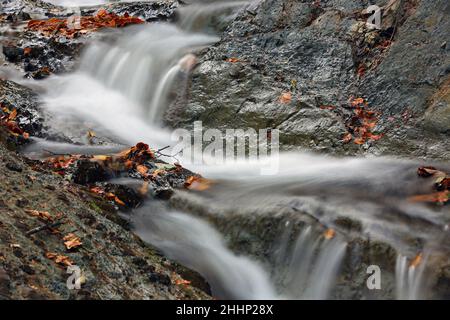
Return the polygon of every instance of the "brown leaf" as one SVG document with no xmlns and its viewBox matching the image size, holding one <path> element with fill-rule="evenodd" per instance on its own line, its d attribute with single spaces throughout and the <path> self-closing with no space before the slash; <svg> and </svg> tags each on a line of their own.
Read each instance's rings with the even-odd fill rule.
<svg viewBox="0 0 450 320">
<path fill-rule="evenodd" d="M 199 176 L 191 176 L 186 179 L 184 186 L 189 189 L 191 190 L 202 191 L 209 189 L 211 187 L 212 181 L 206 179 Z"/>
<path fill-rule="evenodd" d="M 417 169 L 417 174 L 421 177 L 429 177 L 433 175 L 434 173 L 438 171 L 435 167 L 429 166 L 422 166 Z"/>
<path fill-rule="evenodd" d="M 237 58 L 232 57 L 225 60 L 227 62 L 234 63 L 239 62 L 241 61 Z"/>
<path fill-rule="evenodd" d="M 64 246 L 65 244 L 66 248 L 70 250 L 70 249 L 75 248 L 82 245 L 82 243 L 79 237 L 72 233 L 68 233 L 63 239 L 64 241 Z"/>
<path fill-rule="evenodd" d="M 422 195 L 418 195 L 410 197 L 407 199 L 411 202 L 429 202 L 443 204 L 447 203 L 449 200 L 450 195 L 450 191 L 449 190 L 445 190 L 445 191 Z"/>
<path fill-rule="evenodd" d="M 343 142 L 345 143 L 349 143 L 352 139 L 352 135 L 351 133 L 347 133 L 347 135 L 346 133 L 342 139 Z"/>
<path fill-rule="evenodd" d="M 32 216 L 37 217 L 45 221 L 52 221 L 54 220 L 52 216 L 51 216 L 49 212 L 45 211 L 41 211 L 29 209 L 25 209 L 25 212 Z"/>
<path fill-rule="evenodd" d="M 48 259 L 53 260 L 55 263 L 67 266 L 69 266 L 73 265 L 73 262 L 69 257 L 52 252 L 47 252 L 45 255 Z"/>
<path fill-rule="evenodd" d="M 334 229 L 328 228 L 330 229 L 327 229 L 324 233 L 324 235 L 325 239 L 329 240 L 335 237 L 335 233 L 336 234 Z"/>
<path fill-rule="evenodd" d="M 175 282 L 176 285 L 180 285 L 187 286 L 191 284 L 191 281 L 190 281 L 183 279 L 176 279 Z"/>
<path fill-rule="evenodd" d="M 142 176 L 146 177 L 144 176 L 147 176 L 147 173 L 149 169 L 146 166 L 142 165 L 138 165 L 137 167 L 136 165 L 136 169 Z"/>
<path fill-rule="evenodd" d="M 410 266 L 410 267 L 414 267 L 414 268 L 418 266 L 419 266 L 422 261 L 422 253 L 420 253 L 411 261 Z"/>
<path fill-rule="evenodd" d="M 284 92 L 286 93 L 282 93 L 278 100 L 280 103 L 285 104 L 290 103 L 292 99 L 292 93 L 290 92 Z"/>
</svg>

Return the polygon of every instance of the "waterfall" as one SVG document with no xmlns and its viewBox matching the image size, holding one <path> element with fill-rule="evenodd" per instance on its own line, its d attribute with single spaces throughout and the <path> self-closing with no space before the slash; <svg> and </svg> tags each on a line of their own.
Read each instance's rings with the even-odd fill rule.
<svg viewBox="0 0 450 320">
<path fill-rule="evenodd" d="M 148 242 L 163 250 L 166 255 L 199 272 L 210 284 L 214 297 L 222 299 L 273 299 L 277 298 L 276 292 L 270 281 L 268 274 L 260 265 L 248 258 L 234 254 L 226 246 L 220 234 L 208 224 L 200 219 L 183 213 L 172 212 L 154 213 L 149 214 L 149 209 L 143 209 L 138 216 L 133 218 L 136 232 L 143 240 Z"/>
<path fill-rule="evenodd" d="M 397 299 L 404 300 L 416 300 L 424 298 L 422 290 L 423 290 L 423 282 L 424 272 L 426 265 L 427 257 L 426 255 L 423 259 L 420 255 L 421 262 L 417 264 L 415 264 L 405 256 L 401 254 L 397 256 L 395 273 L 396 279 L 396 295 Z"/>
<path fill-rule="evenodd" d="M 112 43 L 104 42 L 91 45 L 83 55 L 80 70 L 88 74 L 107 87 L 121 93 L 129 100 L 142 107 L 141 113 L 150 123 L 159 124 L 163 110 L 169 103 L 169 94 L 171 90 L 182 90 L 183 84 L 175 83 L 177 76 L 184 72 L 188 72 L 195 64 L 195 57 L 189 51 L 217 41 L 216 37 L 186 32 L 170 24 L 157 24 L 149 26 L 139 26 L 134 28 L 133 32 L 127 32 L 116 41 Z"/>
<path fill-rule="evenodd" d="M 412 233 L 425 244 L 436 241 L 436 236 L 447 222 L 440 212 L 407 201 L 408 196 L 429 193 L 431 182 L 416 183 L 418 162 L 387 158 L 340 158 L 315 155 L 296 151 L 277 154 L 280 169 L 277 175 L 261 177 L 262 161 L 239 159 L 218 165 L 182 165 L 215 181 L 213 187 L 198 194 L 194 192 L 188 193 L 189 201 L 184 212 L 170 208 L 155 210 L 148 204 L 130 217 L 137 233 L 142 239 L 157 247 L 170 257 L 199 272 L 212 286 L 213 295 L 218 298 L 243 299 L 269 299 L 273 298 L 316 299 L 333 298 L 332 293 L 350 242 L 339 235 L 328 239 L 315 227 L 332 225 L 340 217 L 360 223 L 360 236 L 381 240 L 395 248 L 407 245 Z M 79 70 L 70 74 L 55 76 L 41 82 L 50 89 L 41 98 L 43 105 L 53 116 L 51 126 L 77 141 L 90 128 L 114 141 L 116 146 L 78 146 L 40 141 L 28 151 L 34 153 L 41 148 L 59 153 L 70 152 L 91 153 L 117 150 L 117 143 L 132 145 L 144 140 L 154 149 L 172 144 L 170 130 L 160 127 L 163 114 L 179 91 L 183 90 L 187 76 L 197 63 L 195 54 L 198 49 L 216 42 L 219 38 L 195 31 L 206 27 L 206 17 L 213 18 L 218 12 L 241 5 L 239 1 L 212 3 L 207 2 L 180 8 L 177 25 L 164 23 L 135 26 L 109 32 L 105 37 L 92 43 L 83 54 Z M 281 215 L 281 208 L 290 208 L 297 217 L 308 214 L 314 222 L 309 222 L 298 232 L 290 224 L 277 235 L 279 240 L 270 252 L 273 264 L 269 266 L 261 255 L 237 251 L 219 231 L 221 226 L 209 224 L 200 212 L 209 212 L 210 216 L 230 213 L 242 217 L 259 214 L 263 217 Z M 417 299 L 423 296 L 423 282 L 427 257 L 419 264 L 412 264 L 406 256 L 399 253 L 395 267 L 396 295 L 398 299 Z M 195 200 L 201 202 L 200 210 L 190 209 L 190 205 Z"/>
</svg>

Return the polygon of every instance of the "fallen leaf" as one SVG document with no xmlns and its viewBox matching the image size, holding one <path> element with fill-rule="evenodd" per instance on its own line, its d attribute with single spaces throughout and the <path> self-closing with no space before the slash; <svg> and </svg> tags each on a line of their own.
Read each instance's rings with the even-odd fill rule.
<svg viewBox="0 0 450 320">
<path fill-rule="evenodd" d="M 156 169 L 152 174 L 152 178 L 156 178 L 157 176 L 162 174 L 166 172 L 164 169 Z"/>
<path fill-rule="evenodd" d="M 342 139 L 343 142 L 345 143 L 349 143 L 352 139 L 352 135 L 351 133 L 347 133 L 347 135 L 346 133 Z"/>
<path fill-rule="evenodd" d="M 443 204 L 447 203 L 449 200 L 450 195 L 450 191 L 448 190 L 444 190 L 446 191 L 432 193 L 430 194 L 418 195 L 410 197 L 407 199 L 411 202 L 430 202 L 434 203 Z"/>
<path fill-rule="evenodd" d="M 52 252 L 47 252 L 45 255 L 48 259 L 53 260 L 55 263 L 67 266 L 69 266 L 73 265 L 73 262 L 69 257 Z"/>
<path fill-rule="evenodd" d="M 142 165 L 138 165 L 137 167 L 136 165 L 136 169 L 142 176 L 146 177 L 144 176 L 147 176 L 147 173 L 149 169 L 146 166 Z"/>
<path fill-rule="evenodd" d="M 13 109 L 13 110 L 8 116 L 8 120 L 11 120 L 12 121 L 16 119 L 17 115 L 17 109 Z"/>
<path fill-rule="evenodd" d="M 415 268 L 415 267 L 419 266 L 422 261 L 422 253 L 420 253 L 411 261 L 410 266 L 411 267 Z"/>
<path fill-rule="evenodd" d="M 434 173 L 438 171 L 435 167 L 429 166 L 422 166 L 417 169 L 417 174 L 421 177 L 429 177 L 433 175 Z"/>
<path fill-rule="evenodd" d="M 324 232 L 324 235 L 325 239 L 329 240 L 333 238 L 334 238 L 335 234 L 335 230 L 330 228 L 328 229 Z"/>
<path fill-rule="evenodd" d="M 186 179 L 184 186 L 189 189 L 191 190 L 202 191 L 209 189 L 212 183 L 213 182 L 209 180 L 198 176 L 191 176 Z"/>
<path fill-rule="evenodd" d="M 355 107 L 356 106 L 360 105 L 364 103 L 364 99 L 362 98 L 355 98 L 357 99 L 353 99 L 351 103 L 351 105 Z"/>
<path fill-rule="evenodd" d="M 26 209 L 25 212 L 32 216 L 34 216 L 46 221 L 52 221 L 54 220 L 52 216 L 51 216 L 49 212 L 45 211 L 41 211 L 29 209 Z"/>
<path fill-rule="evenodd" d="M 126 204 L 116 196 L 114 199 L 114 201 L 118 204 L 122 206 L 126 206 Z"/>
<path fill-rule="evenodd" d="M 176 285 L 180 285 L 187 286 L 191 284 L 191 281 L 190 281 L 183 279 L 176 279 L 175 282 Z"/>
<path fill-rule="evenodd" d="M 24 48 L 24 52 L 23 50 L 25 56 L 29 55 L 31 53 L 32 49 L 29 47 Z"/>
<path fill-rule="evenodd" d="M 232 58 L 234 57 L 230 58 L 229 58 L 224 61 L 232 63 L 240 62 L 241 61 L 237 58 Z"/>
<path fill-rule="evenodd" d="M 63 239 L 64 241 L 64 246 L 65 244 L 66 248 L 70 250 L 70 249 L 75 248 L 82 245 L 82 243 L 79 237 L 72 233 L 68 233 Z"/>
<path fill-rule="evenodd" d="M 52 18 L 45 20 L 29 20 L 27 26 L 29 30 L 38 31 L 45 36 L 53 36 L 56 34 L 69 38 L 73 38 L 78 34 L 84 34 L 106 27 L 124 27 L 131 24 L 141 24 L 146 21 L 136 17 L 132 17 L 127 14 L 120 16 L 114 13 L 108 13 L 105 9 L 101 9 L 96 14 L 92 16 L 70 17 L 66 19 L 56 18 Z M 77 27 L 72 26 L 75 18 L 77 22 Z"/>
<path fill-rule="evenodd" d="M 284 92 L 286 93 L 282 93 L 278 100 L 280 103 L 285 104 L 290 103 L 292 99 L 292 94 L 289 92 Z"/>
</svg>

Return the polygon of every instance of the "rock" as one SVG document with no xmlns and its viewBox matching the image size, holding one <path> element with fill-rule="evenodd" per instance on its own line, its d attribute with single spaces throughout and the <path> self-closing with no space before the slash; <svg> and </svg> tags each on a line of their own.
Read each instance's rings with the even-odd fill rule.
<svg viewBox="0 0 450 320">
<path fill-rule="evenodd" d="M 74 183 L 81 184 L 92 184 L 100 181 L 104 181 L 111 177 L 110 173 L 109 173 L 98 163 L 83 159 L 78 161 L 77 162 L 74 167 L 74 170 L 72 174 L 72 179 Z"/>
<path fill-rule="evenodd" d="M 6 168 L 12 171 L 18 172 L 22 172 L 22 167 L 19 165 L 15 163 L 8 162 L 6 165 Z"/>
<path fill-rule="evenodd" d="M 11 62 L 16 62 L 20 61 L 23 57 L 24 53 L 24 50 L 21 48 L 16 47 L 12 46 L 3 46 L 3 53 L 8 61 Z"/>
<path fill-rule="evenodd" d="M 0 300 L 7 299 L 10 295 L 10 278 L 9 276 L 3 267 L 0 267 Z"/>
<path fill-rule="evenodd" d="M 298 147 L 338 154 L 359 154 L 366 153 L 426 157 L 444 160 L 450 159 L 446 109 L 448 102 L 442 98 L 440 103 L 429 104 L 443 89 L 448 78 L 447 53 L 443 48 L 442 40 L 448 38 L 449 22 L 445 17 L 449 4 L 444 0 L 423 1 L 411 3 L 399 2 L 384 12 L 382 30 L 369 30 L 366 26 L 367 17 L 356 13 L 365 9 L 365 3 L 352 1 L 302 2 L 287 0 L 267 0 L 254 3 L 239 11 L 223 33 L 219 42 L 206 50 L 199 52 L 199 63 L 191 76 L 190 93 L 170 107 L 166 119 L 168 126 L 190 128 L 194 120 L 201 120 L 205 128 L 230 128 L 279 129 L 281 147 L 287 149 Z M 361 147 L 343 143 L 342 138 L 346 131 L 345 122 L 350 115 L 348 100 L 352 97 L 366 97 L 370 108 L 380 112 L 378 132 L 384 134 L 380 140 Z M 279 97 L 284 92 L 292 93 L 292 103 L 280 104 Z M 334 110 L 321 110 L 322 105 L 335 106 Z M 381 6 L 389 1 L 382 1 Z"/>
<path fill-rule="evenodd" d="M 194 287 L 185 288 L 181 286 L 174 291 L 170 276 L 180 277 L 179 273 L 174 273 L 173 262 L 164 258 L 157 252 L 115 221 L 118 216 L 116 211 L 111 214 L 95 203 L 107 203 L 92 196 L 85 187 L 70 183 L 59 176 L 43 171 L 35 171 L 25 163 L 20 155 L 6 150 L 0 142 L 0 157 L 4 162 L 22 166 L 22 174 L 8 174 L 9 170 L 4 166 L 0 166 L 0 175 L 2 179 L 0 198 L 12 203 L 19 196 L 29 200 L 25 208 L 17 207 L 0 206 L 0 299 L 174 299 L 211 299 L 204 292 Z M 31 208 L 44 208 L 53 216 L 59 213 L 63 215 L 65 223 L 57 227 L 62 236 L 72 232 L 82 240 L 82 250 L 66 250 L 61 237 L 52 236 L 51 232 L 44 230 L 30 236 L 25 235 L 27 231 L 42 224 L 37 218 L 29 215 L 25 210 Z M 81 290 L 71 290 L 66 287 L 67 280 L 70 275 L 66 273 L 66 268 L 47 257 L 46 252 L 53 252 L 67 256 L 79 267 L 86 280 Z M 26 177 L 31 174 L 37 178 L 31 183 L 24 183 Z M 16 190 L 12 192 L 3 186 L 14 186 Z M 65 196 L 65 200 L 59 199 L 62 192 Z"/>
</svg>

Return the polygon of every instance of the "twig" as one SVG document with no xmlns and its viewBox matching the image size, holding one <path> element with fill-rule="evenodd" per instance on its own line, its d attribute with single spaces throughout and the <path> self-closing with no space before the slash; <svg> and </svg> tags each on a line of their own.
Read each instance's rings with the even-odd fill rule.
<svg viewBox="0 0 450 320">
<path fill-rule="evenodd" d="M 58 227 L 59 226 L 65 223 L 66 222 L 60 221 L 50 224 L 46 224 L 39 227 L 37 227 L 26 232 L 26 235 L 29 236 L 39 232 L 45 230 Z"/>
<path fill-rule="evenodd" d="M 170 145 L 169 145 L 167 146 L 166 146 L 157 150 L 156 149 L 156 153 L 159 153 L 164 150 L 170 147 Z"/>
<path fill-rule="evenodd" d="M 53 156 L 67 156 L 65 155 L 71 156 L 71 154 L 67 153 L 56 153 L 51 151 L 47 149 L 42 149 L 42 151 L 46 152 Z"/>
</svg>

